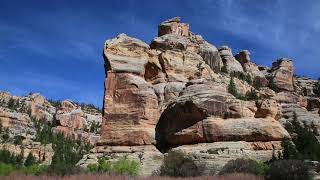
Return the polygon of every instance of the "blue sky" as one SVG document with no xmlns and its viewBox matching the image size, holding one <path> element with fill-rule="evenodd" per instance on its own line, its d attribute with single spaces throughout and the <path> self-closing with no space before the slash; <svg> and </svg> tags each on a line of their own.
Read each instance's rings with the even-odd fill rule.
<svg viewBox="0 0 320 180">
<path fill-rule="evenodd" d="M 281 57 L 288 57 L 294 60 L 297 75 L 307 75 L 314 78 L 320 77 L 320 0 L 306 0 L 302 1 L 294 0 L 198 0 L 161 0 L 156 1 L 148 0 L 95 0 L 87 1 L 75 0 L 27 0 L 0 0 L 0 90 L 9 91 L 13 94 L 22 95 L 31 92 L 39 92 L 48 98 L 57 99 L 72 99 L 77 101 L 91 103 L 101 106 L 102 102 L 104 74 L 102 52 L 103 42 L 123 32 L 149 43 L 157 33 L 157 25 L 165 19 L 176 16 L 180 16 L 184 22 L 188 22 L 193 32 L 201 35 L 208 41 L 216 46 L 229 45 L 233 50 L 234 54 L 242 49 L 249 49 L 252 55 L 252 60 L 259 64 L 270 66 L 273 61 Z"/>
</svg>

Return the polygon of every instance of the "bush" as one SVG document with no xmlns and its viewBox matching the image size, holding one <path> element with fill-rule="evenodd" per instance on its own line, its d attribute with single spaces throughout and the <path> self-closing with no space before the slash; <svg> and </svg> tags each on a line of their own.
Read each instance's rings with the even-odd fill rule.
<svg viewBox="0 0 320 180">
<path fill-rule="evenodd" d="M 24 166 L 28 167 L 29 166 L 35 165 L 37 162 L 36 158 L 30 153 L 29 153 L 24 163 Z"/>
<path fill-rule="evenodd" d="M 87 170 L 91 173 L 95 173 L 99 172 L 99 166 L 96 164 L 90 164 L 87 166 Z"/>
<path fill-rule="evenodd" d="M 0 163 L 0 176 L 4 176 L 8 175 L 14 171 L 15 169 L 14 165 L 8 164 L 1 162 Z"/>
<path fill-rule="evenodd" d="M 92 173 L 109 173 L 111 172 L 111 168 L 112 168 L 111 164 L 108 162 L 103 158 L 101 159 L 100 159 L 98 164 L 89 164 L 87 168 L 88 171 Z"/>
<path fill-rule="evenodd" d="M 42 175 L 47 173 L 49 166 L 45 165 L 38 165 L 34 164 L 34 165 L 29 166 L 22 169 L 22 172 L 27 175 L 35 175 L 37 176 Z"/>
<path fill-rule="evenodd" d="M 286 180 L 290 179 L 294 180 L 307 179 L 305 180 L 311 179 L 311 176 L 309 172 L 309 168 L 307 164 L 300 160 L 279 160 L 281 161 L 276 161 L 271 164 L 270 167 L 270 168 L 266 176 L 266 179 L 275 180 Z"/>
<path fill-rule="evenodd" d="M 87 170 L 92 173 L 106 173 L 120 175 L 127 175 L 134 176 L 139 175 L 140 167 L 140 163 L 132 160 L 129 160 L 125 157 L 123 157 L 121 158 L 115 162 L 111 163 L 107 162 L 105 159 L 101 159 L 99 160 L 99 164 L 92 164 L 88 165 Z"/>
<path fill-rule="evenodd" d="M 225 165 L 220 173 L 221 174 L 240 173 L 246 173 L 258 175 L 263 175 L 268 171 L 269 167 L 269 166 L 263 163 L 250 159 L 235 159 L 237 160 L 232 160 L 230 161 Z"/>
<path fill-rule="evenodd" d="M 186 154 L 181 151 L 169 151 L 167 156 L 164 158 L 164 162 L 160 169 L 160 175 L 162 176 L 183 177 L 191 177 L 200 176 L 202 175 L 205 168 L 204 164 L 197 165 L 191 156 L 190 156 Z"/>
<path fill-rule="evenodd" d="M 131 160 L 129 160 L 125 157 L 123 157 L 121 158 L 113 164 L 112 165 L 112 171 L 117 174 L 120 175 L 127 175 L 134 176 L 139 174 L 140 168 L 140 164 L 138 162 Z"/>
</svg>

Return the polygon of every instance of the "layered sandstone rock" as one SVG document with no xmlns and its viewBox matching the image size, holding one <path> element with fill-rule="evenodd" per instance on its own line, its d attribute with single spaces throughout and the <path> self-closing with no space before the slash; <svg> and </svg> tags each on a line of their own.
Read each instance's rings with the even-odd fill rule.
<svg viewBox="0 0 320 180">
<path fill-rule="evenodd" d="M 163 22 L 159 25 L 158 32 L 158 36 L 161 36 L 167 34 L 174 34 L 182 36 L 188 36 L 189 34 L 189 24 L 183 23 L 181 23 L 181 18 L 179 17 L 175 17 L 173 18 L 172 18 Z"/>
<path fill-rule="evenodd" d="M 219 48 L 219 53 L 225 66 L 227 67 L 228 72 L 244 72 L 242 67 L 239 61 L 236 60 L 232 53 L 232 49 L 227 46 L 223 46 Z"/>
<path fill-rule="evenodd" d="M 94 144 L 100 139 L 100 135 L 97 134 L 97 132 L 90 132 L 90 127 L 94 124 L 101 124 L 102 118 L 100 113 L 95 114 L 84 112 L 81 108 L 81 107 L 69 100 L 64 100 L 59 107 L 55 115 L 55 119 L 56 121 L 57 127 L 54 128 L 55 131 L 62 133 L 67 137 L 77 140 L 83 140 L 90 143 L 90 144 Z"/>
<path fill-rule="evenodd" d="M 104 112 L 102 130 L 102 139 L 100 143 L 112 145 L 149 145 L 155 143 L 154 138 L 155 131 L 154 127 L 156 124 L 159 117 L 158 104 L 158 99 L 151 86 L 147 83 L 143 77 L 128 73 L 115 73 L 109 72 L 105 84 Z"/>
<path fill-rule="evenodd" d="M 255 63 L 251 61 L 250 54 L 251 53 L 247 50 L 243 50 L 239 52 L 235 57 L 241 64 L 245 72 L 249 74 L 254 82 L 259 83 L 263 87 L 267 86 L 269 81 L 267 79 L 265 76 L 265 72 L 264 74 Z"/>
<path fill-rule="evenodd" d="M 293 73 L 293 69 L 294 71 L 292 60 L 291 60 L 287 58 L 283 58 L 278 60 L 272 64 L 271 75 L 272 80 L 279 89 L 288 91 L 292 91 L 294 90 Z"/>
<path fill-rule="evenodd" d="M 14 96 L 9 93 L 4 92 L 0 92 L 0 125 L 2 128 L 2 133 L 7 133 L 8 137 L 8 143 L 13 143 L 14 139 L 20 138 L 23 141 L 31 141 L 28 145 L 31 149 L 37 147 L 37 142 L 35 142 L 38 129 L 37 126 L 47 125 L 52 128 L 53 132 L 61 132 L 66 136 L 73 139 L 94 144 L 100 139 L 99 130 L 99 123 L 101 126 L 102 117 L 101 113 L 95 109 L 83 105 L 83 111 L 80 106 L 68 100 L 62 101 L 60 104 L 56 102 L 50 102 L 41 95 L 37 93 L 26 95 L 28 96 Z M 90 127 L 95 126 L 94 129 Z"/>
<path fill-rule="evenodd" d="M 316 80 L 311 79 L 306 77 L 299 77 L 295 79 L 295 81 L 297 85 L 305 96 L 312 96 L 316 95 L 314 93 L 314 89 L 318 81 Z"/>
<path fill-rule="evenodd" d="M 255 77 L 265 78 L 269 70 L 260 70 L 258 66 L 250 62 L 249 52 L 245 51 L 238 53 L 237 60 L 233 57 L 231 49 L 226 47 L 222 48 L 218 51 L 215 47 L 204 40 L 201 36 L 191 33 L 187 24 L 181 22 L 180 18 L 174 18 L 159 24 L 159 37 L 154 38 L 150 46 L 137 39 L 121 34 L 115 38 L 107 41 L 104 48 L 105 68 L 106 72 L 102 132 L 102 137 L 97 146 L 91 153 L 80 161 L 81 166 L 85 166 L 91 163 L 97 163 L 98 159 L 106 156 L 105 153 L 117 155 L 130 155 L 135 160 L 138 153 L 150 160 L 148 153 L 160 161 L 163 157 L 159 151 L 165 152 L 170 149 L 179 146 L 202 143 L 226 143 L 226 146 L 232 146 L 232 142 L 240 146 L 246 144 L 248 150 L 245 154 L 254 152 L 257 156 L 261 153 L 265 155 L 264 159 L 270 159 L 275 149 L 280 151 L 279 142 L 285 137 L 290 136 L 278 121 L 281 115 L 280 107 L 277 101 L 265 99 L 260 102 L 240 100 L 228 93 L 227 88 L 230 81 L 230 76 L 223 74 L 218 74 L 222 66 L 222 58 L 231 72 L 245 72 Z M 236 85 L 240 92 L 244 95 L 253 88 L 250 84 L 239 79 L 235 78 Z M 260 90 L 261 97 L 267 98 L 271 93 L 276 100 L 276 92 L 266 88 Z M 144 167 L 143 171 L 148 174 L 157 169 L 154 165 L 147 169 L 145 159 L 139 159 Z M 148 150 L 146 154 L 142 153 L 141 149 Z M 243 67 L 253 67 L 244 70 Z M 241 144 L 241 141 L 251 142 Z M 215 161 L 214 157 L 208 161 Z"/>
<path fill-rule="evenodd" d="M 203 175 L 207 175 L 218 174 L 221 169 L 231 160 L 242 158 L 253 159 L 264 162 L 269 160 L 275 157 L 281 157 L 282 152 L 281 141 L 258 142 L 232 141 L 222 142 L 206 143 L 191 145 L 185 145 L 177 147 L 170 151 L 177 152 L 182 152 L 188 155 L 193 158 L 193 161 L 197 167 L 203 169 Z"/>
<path fill-rule="evenodd" d="M 181 23 L 179 18 L 174 18 L 166 21 L 159 25 L 159 37 L 154 38 L 150 46 L 153 49 L 157 49 L 163 51 L 167 50 L 184 51 L 192 52 L 200 55 L 205 62 L 214 70 L 218 72 L 220 71 L 223 64 L 218 52 L 217 48 L 211 44 L 205 41 L 200 35 L 196 35 L 189 31 L 189 25 L 185 23 Z"/>
<path fill-rule="evenodd" d="M 275 119 L 278 120 L 281 118 L 281 109 L 280 104 L 275 101 L 276 100 L 269 99 L 265 99 L 257 102 L 257 105 L 258 109 L 256 115 L 255 113 L 255 117 L 260 118 L 266 118 L 270 117 Z"/>
<path fill-rule="evenodd" d="M 165 137 L 160 138 L 161 143 L 166 143 L 167 146 L 174 146 L 188 144 L 204 143 L 208 143 L 222 141 L 236 141 L 240 140 L 253 142 L 260 141 L 277 141 L 281 140 L 285 137 L 289 137 L 289 135 L 286 131 L 278 122 L 273 119 L 252 118 L 230 119 L 225 119 L 209 117 L 192 125 L 187 125 L 188 121 L 184 122 L 162 122 L 159 125 L 162 131 L 158 133 Z"/>
</svg>

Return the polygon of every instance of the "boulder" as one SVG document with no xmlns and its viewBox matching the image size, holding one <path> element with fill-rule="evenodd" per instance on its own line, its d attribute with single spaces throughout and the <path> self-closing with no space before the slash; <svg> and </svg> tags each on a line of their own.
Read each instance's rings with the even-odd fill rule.
<svg viewBox="0 0 320 180">
<path fill-rule="evenodd" d="M 236 53 L 235 57 L 241 64 L 249 63 L 251 61 L 250 56 L 250 52 L 247 50 L 244 50 L 240 51 L 237 55 Z"/>
<path fill-rule="evenodd" d="M 279 104 L 274 100 L 269 99 L 265 99 L 263 100 L 257 101 L 257 107 L 258 109 L 255 115 L 256 118 L 275 118 L 273 119 L 279 120 L 281 117 L 281 109 L 280 104 Z"/>
</svg>

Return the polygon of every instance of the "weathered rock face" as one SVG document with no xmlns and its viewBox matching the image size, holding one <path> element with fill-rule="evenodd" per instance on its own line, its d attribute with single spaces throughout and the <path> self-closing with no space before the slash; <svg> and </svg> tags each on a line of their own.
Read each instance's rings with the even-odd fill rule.
<svg viewBox="0 0 320 180">
<path fill-rule="evenodd" d="M 79 140 L 83 140 L 90 143 L 90 144 L 94 144 L 100 139 L 100 135 L 96 133 L 100 130 L 96 130 L 96 132 L 90 132 L 91 126 L 94 124 L 101 124 L 102 119 L 102 115 L 99 113 L 95 114 L 90 112 L 84 112 L 81 108 L 81 107 L 69 100 L 64 100 L 58 108 L 56 113 L 55 116 L 57 127 L 53 128 L 58 132 L 62 133 L 66 136 L 73 139 Z"/>
<path fill-rule="evenodd" d="M 251 61 L 250 55 L 251 55 L 249 51 L 247 50 L 243 50 L 241 51 L 236 55 L 235 56 L 236 59 L 242 64 L 243 64 L 247 63 Z"/>
<path fill-rule="evenodd" d="M 288 91 L 292 91 L 294 90 L 293 73 L 293 65 L 292 60 L 291 60 L 287 58 L 283 58 L 278 60 L 272 64 L 271 75 L 273 77 L 271 77 L 276 86 L 280 89 Z"/>
<path fill-rule="evenodd" d="M 188 36 L 189 34 L 189 24 L 183 23 L 181 23 L 181 21 L 180 17 L 176 17 L 165 21 L 160 24 L 158 30 L 158 36 L 161 36 L 167 34 L 173 34 L 183 36 Z"/>
<path fill-rule="evenodd" d="M 274 100 L 269 99 L 265 99 L 257 102 L 258 111 L 256 112 L 255 117 L 260 118 L 266 118 L 270 117 L 275 119 L 278 120 L 281 118 L 281 111 L 280 104 L 279 104 Z"/>
<path fill-rule="evenodd" d="M 105 84 L 105 89 L 104 110 L 102 130 L 102 139 L 100 143 L 114 145 L 147 145 L 155 143 L 154 138 L 154 127 L 156 124 L 159 117 L 158 104 L 158 99 L 153 90 L 143 77 L 128 73 L 115 73 L 109 72 Z"/>
<path fill-rule="evenodd" d="M 219 48 L 219 53 L 225 66 L 227 67 L 228 72 L 244 72 L 242 67 L 239 61 L 236 60 L 233 55 L 232 52 L 231 48 L 230 48 L 227 46 L 221 46 L 223 47 Z"/>
<path fill-rule="evenodd" d="M 124 34 L 120 34 L 115 38 L 111 40 L 106 41 L 104 50 L 105 60 L 105 65 L 106 71 L 110 70 L 113 72 L 126 72 L 135 73 L 139 75 L 143 75 L 146 68 L 144 68 L 148 61 L 148 52 L 149 46 L 143 42 L 137 39 L 129 37 Z"/>
<path fill-rule="evenodd" d="M 174 146 L 188 144 L 204 143 L 208 143 L 222 141 L 238 141 L 240 140 L 253 142 L 258 141 L 278 141 L 289 135 L 286 131 L 278 122 L 273 119 L 257 119 L 253 118 L 231 119 L 225 119 L 209 117 L 209 118 L 203 120 L 191 125 L 188 121 L 178 122 L 167 122 L 159 124 L 159 128 L 163 131 L 159 132 L 160 134 L 162 143 L 166 143 L 170 146 Z"/>
<path fill-rule="evenodd" d="M 295 81 L 297 85 L 305 96 L 312 96 L 316 95 L 314 93 L 314 89 L 318 81 L 317 80 L 313 80 L 309 78 L 305 77 L 299 77 L 295 79 Z"/>
<path fill-rule="evenodd" d="M 185 23 L 181 23 L 179 17 L 173 18 L 164 22 L 159 25 L 159 37 L 156 37 L 152 42 L 150 46 L 153 49 L 166 50 L 170 50 L 185 51 L 192 52 L 198 54 L 202 57 L 203 61 L 207 63 L 212 70 L 219 72 L 223 64 L 218 52 L 217 48 L 211 44 L 205 41 L 200 35 L 196 35 L 189 31 L 189 25 Z"/>
<path fill-rule="evenodd" d="M 231 141 L 226 142 L 222 142 L 206 143 L 190 145 L 185 145 L 174 148 L 172 151 L 177 152 L 182 152 L 192 157 L 197 167 L 200 167 L 204 170 L 203 175 L 207 175 L 218 174 L 219 172 L 224 166 L 228 161 L 240 158 L 255 159 L 255 160 L 264 162 L 269 160 L 275 157 L 281 157 L 281 153 L 282 149 L 281 145 L 281 141 L 259 142 L 232 141 Z"/>
<path fill-rule="evenodd" d="M 241 64 L 245 72 L 249 74 L 254 82 L 258 82 L 263 87 L 267 86 L 269 82 L 265 76 L 265 72 L 264 74 L 263 71 L 260 71 L 258 66 L 255 63 L 251 62 L 250 53 L 248 50 L 243 50 L 239 52 L 235 57 Z"/>
<path fill-rule="evenodd" d="M 47 101 L 44 97 L 39 94 L 30 94 L 27 96 L 13 96 L 8 93 L 0 92 L 0 124 L 1 128 L 0 135 L 0 149 L 6 148 L 13 153 L 19 154 L 23 148 L 24 156 L 28 156 L 29 152 L 35 156 L 42 163 L 50 164 L 53 151 L 51 146 L 42 144 L 37 141 L 38 125 L 42 126 L 47 125 L 52 128 L 52 132 L 61 132 L 66 136 L 73 139 L 94 144 L 100 139 L 99 130 L 99 123 L 101 126 L 102 117 L 101 113 L 97 110 L 91 107 L 87 107 L 86 105 L 78 105 L 68 100 L 66 100 L 60 103 Z"/>
<path fill-rule="evenodd" d="M 303 124 L 307 124 L 305 125 L 310 126 L 313 124 L 317 129 L 319 133 L 320 131 L 320 115 L 309 111 L 303 107 L 302 107 L 297 104 L 282 104 L 282 108 L 281 106 L 283 116 L 282 117 L 280 120 L 280 122 L 284 125 L 289 122 L 289 123 L 295 119 Z"/>
<path fill-rule="evenodd" d="M 248 141 L 248 152 L 254 152 L 260 150 L 267 150 L 255 153 L 265 153 L 265 159 L 272 158 L 272 153 L 284 137 L 290 136 L 277 120 L 281 117 L 280 107 L 277 101 L 269 99 L 270 92 L 275 100 L 277 94 L 268 88 L 260 89 L 260 97 L 265 98 L 258 103 L 240 100 L 228 93 L 227 88 L 231 77 L 224 74 L 218 74 L 222 66 L 222 58 L 231 72 L 245 72 L 255 78 L 266 79 L 267 69 L 260 70 L 258 66 L 250 61 L 249 51 L 241 51 L 237 56 L 238 61 L 233 57 L 231 49 L 226 47 L 221 48 L 219 52 L 214 46 L 206 42 L 201 36 L 191 33 L 187 24 L 181 23 L 180 18 L 174 18 L 159 24 L 159 36 L 152 41 L 150 47 L 141 41 L 122 34 L 115 38 L 107 41 L 104 48 L 106 74 L 102 131 L 102 137 L 94 151 L 83 159 L 80 164 L 84 166 L 92 162 L 96 163 L 98 158 L 106 155 L 97 151 L 107 151 L 112 154 L 130 153 L 134 160 L 139 149 L 154 147 L 150 150 L 150 154 L 160 154 L 159 150 L 163 152 L 174 147 L 193 144 L 223 142 L 231 146 L 233 142 Z M 235 83 L 241 94 L 245 94 L 253 88 L 250 84 L 239 79 L 235 78 Z M 244 71 L 243 67 L 249 67 Z M 144 160 L 140 160 L 144 165 Z"/>
</svg>

